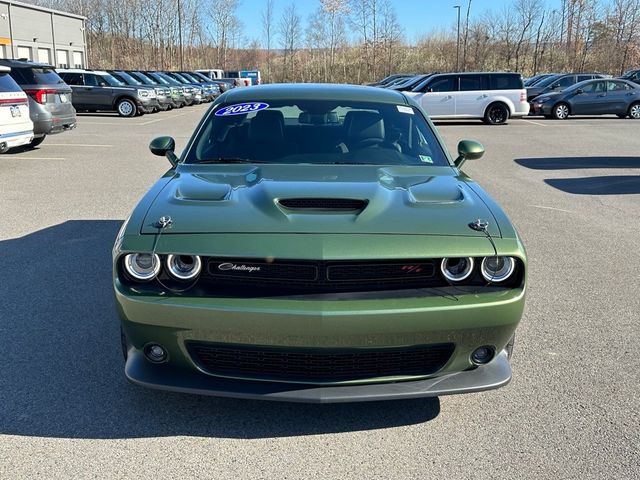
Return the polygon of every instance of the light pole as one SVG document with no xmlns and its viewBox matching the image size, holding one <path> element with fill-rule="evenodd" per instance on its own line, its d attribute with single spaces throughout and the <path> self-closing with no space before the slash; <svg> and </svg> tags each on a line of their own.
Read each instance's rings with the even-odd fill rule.
<svg viewBox="0 0 640 480">
<path fill-rule="evenodd" d="M 460 11 L 461 7 L 460 5 L 456 5 L 452 8 L 457 9 L 457 36 L 456 57 L 456 71 L 460 70 L 459 69 L 459 59 L 460 37 Z"/>
</svg>

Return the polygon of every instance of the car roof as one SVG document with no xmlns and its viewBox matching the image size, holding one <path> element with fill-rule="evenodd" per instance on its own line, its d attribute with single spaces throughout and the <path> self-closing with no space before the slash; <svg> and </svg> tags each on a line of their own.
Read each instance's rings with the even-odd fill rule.
<svg viewBox="0 0 640 480">
<path fill-rule="evenodd" d="M 261 101 L 294 99 L 299 100 L 342 100 L 399 104 L 407 104 L 406 98 L 399 92 L 375 87 L 353 85 L 335 84 L 318 84 L 306 83 L 304 84 L 270 84 L 253 86 L 249 88 L 241 88 L 230 90 L 225 93 L 225 98 L 227 102 Z"/>
<path fill-rule="evenodd" d="M 47 68 L 55 68 L 51 65 L 46 63 L 35 62 L 27 60 L 9 59 L 0 59 L 0 65 L 3 65 L 11 67 L 20 68 L 28 67 Z"/>
</svg>

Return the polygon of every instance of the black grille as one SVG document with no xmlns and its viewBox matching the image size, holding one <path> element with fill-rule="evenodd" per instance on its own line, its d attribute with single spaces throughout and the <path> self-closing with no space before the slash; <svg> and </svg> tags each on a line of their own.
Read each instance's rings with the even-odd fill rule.
<svg viewBox="0 0 640 480">
<path fill-rule="evenodd" d="M 236 345 L 194 342 L 188 342 L 187 347 L 193 360 L 205 371 L 214 375 L 229 376 L 277 381 L 319 383 L 355 380 L 391 376 L 416 376 L 432 374 L 439 370 L 446 364 L 454 350 L 452 343 L 406 347 L 378 348 L 325 349 L 317 348 L 287 348 L 281 347 Z"/>
<path fill-rule="evenodd" d="M 368 200 L 340 198 L 290 198 L 288 199 L 281 199 L 277 202 L 282 206 L 288 209 L 315 211 L 339 211 L 360 212 L 368 205 Z"/>
<path fill-rule="evenodd" d="M 203 280 L 218 283 L 223 288 L 232 288 L 236 286 L 243 288 L 250 286 L 255 294 L 255 289 L 276 289 L 281 293 L 294 292 L 302 290 L 317 292 L 343 291 L 431 287 L 442 284 L 435 260 L 378 261 L 306 261 L 239 259 L 231 259 L 209 258 L 204 271 Z"/>
</svg>

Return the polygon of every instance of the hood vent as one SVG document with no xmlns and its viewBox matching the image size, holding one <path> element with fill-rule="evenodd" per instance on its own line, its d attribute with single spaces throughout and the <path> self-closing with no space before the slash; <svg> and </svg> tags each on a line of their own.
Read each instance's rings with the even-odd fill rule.
<svg viewBox="0 0 640 480">
<path fill-rule="evenodd" d="M 278 200 L 278 204 L 282 207 L 289 210 L 298 210 L 308 212 L 337 212 L 360 213 L 368 204 L 368 200 L 341 198 L 289 198 Z"/>
</svg>

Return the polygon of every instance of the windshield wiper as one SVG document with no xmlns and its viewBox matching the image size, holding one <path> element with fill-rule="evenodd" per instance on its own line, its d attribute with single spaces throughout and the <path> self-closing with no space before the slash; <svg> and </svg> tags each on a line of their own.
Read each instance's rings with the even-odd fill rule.
<svg viewBox="0 0 640 480">
<path fill-rule="evenodd" d="M 191 162 L 194 164 L 212 164 L 217 163 L 226 164 L 255 163 L 269 163 L 269 162 L 244 158 L 236 157 L 221 157 L 213 159 L 208 159 L 200 160 L 196 162 Z"/>
</svg>

